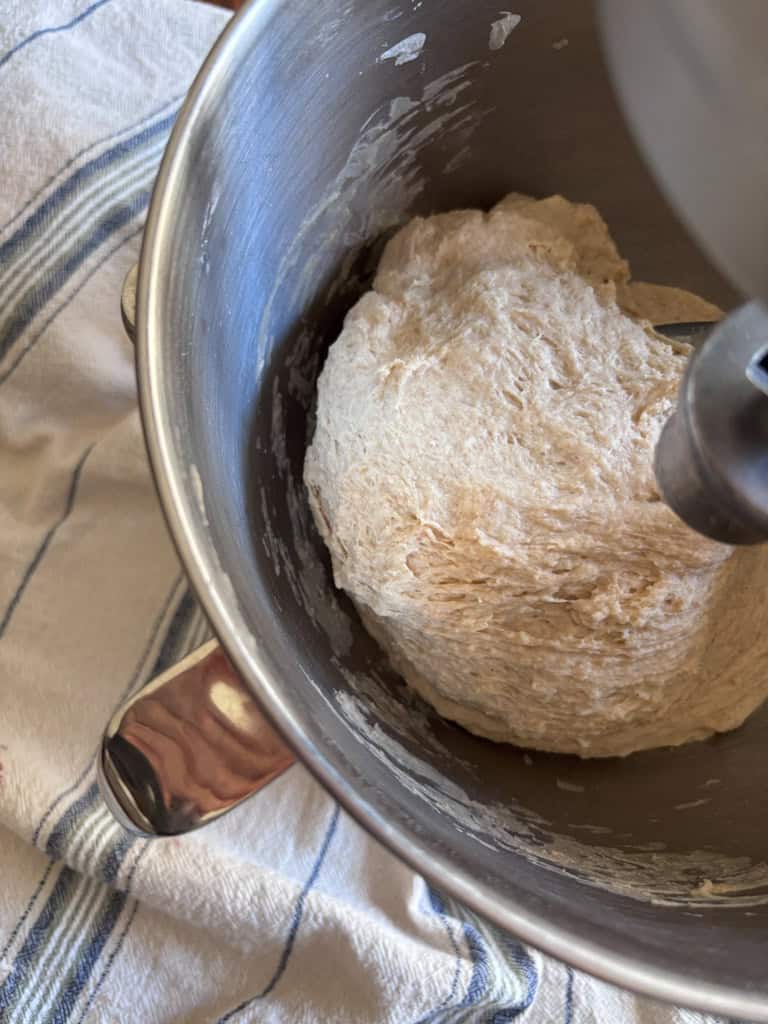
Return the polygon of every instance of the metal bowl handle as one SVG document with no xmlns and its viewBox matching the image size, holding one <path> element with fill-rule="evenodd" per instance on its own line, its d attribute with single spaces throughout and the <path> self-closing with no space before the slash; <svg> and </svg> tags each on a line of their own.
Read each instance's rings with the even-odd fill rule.
<svg viewBox="0 0 768 1024">
<path fill-rule="evenodd" d="M 124 280 L 121 293 L 121 315 L 125 331 L 132 343 L 136 342 L 136 301 L 138 277 L 138 264 L 134 264 L 128 272 Z"/>
<path fill-rule="evenodd" d="M 293 755 L 262 714 L 217 641 L 210 641 L 149 683 L 118 709 L 105 730 L 98 767 L 99 784 L 108 807 L 125 828 L 151 837 L 188 832 L 219 817 L 267 785 L 293 763 Z"/>
<path fill-rule="evenodd" d="M 102 796 L 113 814 L 125 828 L 150 837 L 185 833 L 218 818 L 267 785 L 294 762 L 293 754 L 268 722 L 217 641 L 208 642 L 143 687 L 115 712 L 104 733 L 97 771 Z M 133 267 L 125 279 L 121 299 L 122 318 L 128 335 L 134 341 L 137 267 Z"/>
</svg>

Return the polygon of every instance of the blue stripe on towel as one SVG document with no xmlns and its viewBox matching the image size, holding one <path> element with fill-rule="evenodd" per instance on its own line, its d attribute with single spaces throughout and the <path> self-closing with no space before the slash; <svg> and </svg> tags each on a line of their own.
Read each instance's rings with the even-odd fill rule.
<svg viewBox="0 0 768 1024">
<path fill-rule="evenodd" d="M 570 966 L 566 966 L 566 973 L 565 995 L 564 1004 L 564 1024 L 572 1024 L 573 1018 L 573 1001 L 574 971 Z"/>
<path fill-rule="evenodd" d="M 315 884 L 337 826 L 340 810 L 339 805 L 336 804 L 319 852 L 317 856 L 311 872 L 300 894 L 294 909 L 285 945 L 276 969 L 271 979 L 257 998 L 262 998 L 268 995 L 275 987 L 285 970 L 292 951 L 304 911 L 304 907 L 308 894 Z"/>
<path fill-rule="evenodd" d="M 188 627 L 197 607 L 196 601 L 190 589 L 187 588 L 177 608 L 148 678 L 152 679 L 168 668 L 189 651 L 180 652 L 180 645 L 183 633 Z"/>
<path fill-rule="evenodd" d="M 106 145 L 127 134 L 143 127 L 170 107 L 174 107 L 174 117 L 178 108 L 178 104 L 185 94 L 181 93 L 175 96 L 139 120 L 89 144 L 80 150 L 70 158 L 48 178 L 45 182 L 0 229 L 0 235 L 4 234 L 43 194 L 53 183 L 59 177 L 88 153 L 97 148 Z"/>
<path fill-rule="evenodd" d="M 182 577 L 178 576 L 175 581 L 159 613 L 153 623 L 152 629 L 132 675 L 121 697 L 122 700 L 133 690 L 146 661 L 149 651 L 156 641 L 158 631 L 167 614 L 171 602 L 177 591 Z M 0 961 L 4 960 L 26 922 L 34 906 L 56 865 L 54 861 L 49 861 L 26 906 L 0 952 Z M 87 775 L 93 771 L 93 756 L 74 783 L 55 798 L 48 807 L 39 822 L 32 839 L 33 845 L 37 846 L 40 833 L 52 814 L 62 801 L 80 786 Z M 86 808 L 90 803 L 91 788 L 88 792 L 86 801 L 78 804 L 81 810 Z M 59 824 L 66 818 L 71 821 L 70 808 L 62 818 Z M 133 874 L 132 870 L 126 892 L 130 889 L 130 883 Z M 61 841 L 57 838 L 55 845 L 59 847 Z M 110 967 L 114 957 L 114 952 L 110 959 Z"/>
<path fill-rule="evenodd" d="M 65 1024 L 71 1013 L 79 996 L 88 980 L 127 901 L 125 892 L 110 891 L 104 907 L 98 919 L 89 932 L 87 947 L 77 960 L 64 990 L 46 1021 L 46 1024 Z"/>
<path fill-rule="evenodd" d="M 0 622 L 0 639 L 7 627 L 28 585 L 44 556 L 55 534 L 69 516 L 73 508 L 76 496 L 81 473 L 86 460 L 92 449 L 93 445 L 89 445 L 80 458 L 72 475 L 68 492 L 63 512 L 47 532 L 31 561 L 28 565 L 16 590 Z"/>
<path fill-rule="evenodd" d="M 455 1007 L 455 998 L 457 993 L 463 958 L 454 934 L 453 923 L 446 911 L 442 897 L 439 892 L 424 882 L 427 900 L 430 910 L 439 917 L 450 943 L 455 959 L 455 966 L 450 989 L 448 993 L 435 1008 L 419 1019 L 417 1024 L 429 1024 L 438 1020 L 443 1014 L 443 1010 L 446 1006 Z"/>
<path fill-rule="evenodd" d="M 83 278 L 72 293 L 55 308 L 40 328 L 17 353 L 4 372 L 0 373 L 0 386 L 11 376 L 26 356 L 35 346 L 58 316 L 63 312 L 82 290 L 91 279 L 118 250 L 131 241 L 143 231 L 143 224 L 134 231 L 119 240 L 116 245 L 109 249 L 99 261 Z"/>
<path fill-rule="evenodd" d="M 178 96 L 137 123 L 121 130 L 98 144 L 102 144 L 137 128 L 141 129 L 79 167 L 47 197 L 0 248 L 0 266 L 23 254 L 25 243 L 33 236 L 42 234 L 46 226 L 71 199 L 76 198 L 91 179 L 171 127 L 178 113 Z M 42 281 L 33 281 L 7 325 L 0 329 L 0 359 L 5 355 L 34 317 L 92 253 L 133 217 L 143 212 L 148 204 L 150 191 L 145 188 L 133 195 L 123 196 L 122 203 L 113 203 L 108 214 L 104 214 L 94 230 L 63 264 L 59 264 L 53 272 L 38 274 Z M 51 314 L 42 326 L 0 376 L 0 385 L 8 378 L 62 310 L 72 301 L 99 268 L 125 243 L 140 233 L 140 227 L 109 250 L 97 265 L 91 269 L 75 290 Z M 161 120 L 149 123 L 170 105 L 174 109 Z M 53 239 L 47 248 L 56 247 Z M 78 158 L 74 157 L 65 168 Z"/>
<path fill-rule="evenodd" d="M 92 232 L 72 254 L 51 273 L 46 275 L 38 285 L 28 291 L 19 308 L 0 337 L 0 359 L 6 353 L 35 317 L 93 252 L 97 249 L 112 235 L 126 225 L 148 205 L 152 189 L 146 188 L 128 200 L 116 205 L 102 216 Z"/>
<path fill-rule="evenodd" d="M 104 882 L 109 885 L 114 884 L 115 880 L 129 850 L 135 841 L 135 836 L 126 833 L 108 853 L 105 858 L 100 872 Z"/>
<path fill-rule="evenodd" d="M 78 898 L 77 885 L 82 876 L 68 867 L 63 867 L 55 884 L 16 957 L 12 969 L 0 988 L 0 1022 L 6 1019 L 6 1010 L 24 993 L 23 986 L 31 971 L 35 970 L 50 938 L 50 933 L 61 921 L 66 908 L 72 900 Z M 77 835 L 77 826 L 86 819 L 93 806 L 98 804 L 98 788 L 94 782 L 63 814 L 52 831 L 46 844 L 46 852 L 51 858 L 65 856 L 67 844 Z M 157 675 L 181 656 L 180 646 L 196 610 L 195 601 L 187 589 L 174 614 L 159 652 L 149 673 L 150 677 Z M 119 911 L 110 896 L 101 906 L 99 922 L 89 946 L 92 953 L 92 962 L 87 972 L 79 977 L 87 980 L 119 916 Z M 116 843 L 120 855 L 113 857 L 109 851 L 103 861 L 101 876 L 108 881 L 114 881 L 128 851 L 136 840 L 123 836 Z M 121 895 L 124 904 L 139 857 L 128 875 L 126 893 Z M 25 913 L 26 919 L 44 883 L 40 883 Z M 153 629 L 155 635 L 167 609 L 167 602 Z M 70 936 L 60 937 L 59 941 L 68 943 Z M 150 645 L 142 653 L 142 664 Z M 178 579 L 174 584 L 172 594 L 177 591 Z M 17 935 L 21 921 L 15 930 Z"/>
<path fill-rule="evenodd" d="M 82 796 L 69 807 L 52 831 L 46 844 L 45 852 L 53 860 L 59 859 L 63 855 L 64 849 L 72 834 L 76 821 L 98 801 L 98 788 L 97 783 L 93 782 Z"/>
<path fill-rule="evenodd" d="M 124 925 L 98 979 L 90 992 L 77 1020 L 76 1024 L 81 1024 L 101 988 L 122 948 L 124 942 L 136 915 L 139 905 L 138 901 L 133 901 L 131 908 L 127 915 Z M 145 841 L 144 846 L 137 857 L 127 877 L 125 889 L 126 896 L 130 896 L 134 876 L 139 863 L 150 847 L 151 841 Z M 75 998 L 72 1005 L 76 1002 Z"/>
<path fill-rule="evenodd" d="M 31 929 L 14 961 L 13 967 L 0 986 L 0 1021 L 5 1018 L 5 1011 L 12 1002 L 18 989 L 22 986 L 48 933 L 57 922 L 61 911 L 65 906 L 79 880 L 77 873 L 66 867 L 62 867 L 55 885 L 41 913 Z"/>
<path fill-rule="evenodd" d="M 103 969 L 95 985 L 91 991 L 78 1017 L 76 1024 L 81 1024 L 90 1009 L 93 1002 L 110 972 L 113 965 L 121 950 L 139 907 L 138 901 L 134 901 L 124 927 L 112 951 L 107 959 Z"/>
<path fill-rule="evenodd" d="M 427 885 L 427 890 L 431 906 L 434 912 L 438 914 L 445 930 L 455 957 L 455 967 L 450 990 L 440 1005 L 442 1006 L 450 1003 L 456 996 L 461 969 L 462 959 L 451 922 L 445 911 L 445 907 L 439 893 Z"/>
<path fill-rule="evenodd" d="M 435 892 L 431 897 L 432 909 L 447 921 L 453 921 L 462 931 L 464 942 L 472 968 L 471 976 L 465 993 L 459 1002 L 441 1003 L 422 1021 L 484 1021 L 488 1024 L 508 1024 L 526 1012 L 532 1006 L 538 988 L 539 980 L 535 962 L 523 945 L 503 931 L 483 922 L 473 914 L 450 899 Z"/>
<path fill-rule="evenodd" d="M 0 246 L 0 266 L 14 258 L 23 247 L 72 196 L 80 193 L 83 186 L 92 178 L 127 156 L 146 143 L 154 140 L 157 136 L 169 131 L 175 120 L 177 111 L 173 112 L 160 120 L 146 126 L 134 135 L 117 143 L 108 150 L 82 165 L 60 185 L 51 194 L 20 226 L 9 239 Z"/>
<path fill-rule="evenodd" d="M 306 900 L 317 879 L 337 827 L 340 810 L 339 805 L 336 804 L 311 871 L 297 899 L 292 915 L 286 940 L 277 966 L 272 976 L 260 993 L 244 1001 L 220 1018 L 216 1024 L 223 1024 L 256 1001 L 264 998 L 272 992 L 286 969 L 298 932 L 303 914 Z"/>
<path fill-rule="evenodd" d="M 49 862 L 43 874 L 27 904 L 25 909 L 11 933 L 0 953 L 0 962 L 4 961 L 7 953 L 13 944 L 20 931 L 26 922 L 35 903 L 55 866 L 53 862 Z"/>
<path fill-rule="evenodd" d="M 511 1005 L 505 1006 L 493 1017 L 493 1024 L 507 1024 L 525 1012 L 532 1004 L 537 993 L 539 981 L 538 974 L 534 961 L 524 946 L 510 935 L 498 929 L 493 930 L 500 950 L 508 963 L 516 968 L 521 972 L 526 984 L 526 989 L 521 998 Z"/>
<path fill-rule="evenodd" d="M 181 574 L 176 579 L 160 611 L 153 622 L 151 630 L 131 677 L 119 700 L 123 700 L 132 692 L 138 681 L 147 659 L 150 650 L 156 641 L 158 633 L 182 579 Z M 37 846 L 41 831 L 62 800 L 73 793 L 93 770 L 94 760 L 100 749 L 100 745 L 96 752 L 92 755 L 84 769 L 72 785 L 62 792 L 51 802 L 38 823 L 32 838 L 33 845 Z M 1 960 L 8 948 L 8 946 L 0 956 Z"/>
<path fill-rule="evenodd" d="M 124 892 L 110 892 L 100 908 L 97 920 L 92 922 L 87 934 L 85 947 L 68 968 L 61 991 L 45 1019 L 45 1024 L 66 1024 L 91 976 L 100 956 L 124 909 L 128 904 L 133 879 L 137 866 L 149 847 L 149 843 L 145 842 L 128 875 Z M 124 927 L 98 981 L 91 991 L 79 1019 L 83 1018 L 111 968 L 134 918 L 138 904 L 134 901 L 127 915 Z M 139 840 L 126 835 L 119 845 L 124 845 L 124 854 Z"/>
<path fill-rule="evenodd" d="M 91 6 L 68 22 L 61 25 L 49 27 L 37 30 L 11 48 L 0 60 L 0 68 L 8 62 L 14 55 L 37 39 L 46 35 L 60 33 L 69 30 L 87 18 L 98 9 L 112 0 L 97 0 Z"/>
<path fill-rule="evenodd" d="M 88 933 L 87 947 L 70 968 L 62 991 L 57 997 L 46 1024 L 63 1024 L 70 1016 L 85 986 L 89 980 L 128 900 L 135 871 L 141 858 L 149 847 L 146 845 L 137 858 L 127 878 L 125 892 L 110 891 Z M 150 678 L 157 676 L 180 657 L 180 646 L 184 633 L 195 613 L 197 605 L 191 592 L 187 589 L 175 613 L 150 674 Z M 106 885 L 113 885 L 129 851 L 138 840 L 125 832 L 107 855 L 99 872 Z M 117 945 L 121 945 L 127 928 L 127 924 Z M 100 984 L 105 976 L 103 972 Z"/>
<path fill-rule="evenodd" d="M 490 987 L 491 977 L 490 962 L 485 944 L 478 930 L 470 922 L 464 921 L 463 926 L 464 935 L 473 965 L 472 974 L 466 995 L 462 1005 L 469 1006 L 475 1005 L 480 1002 Z"/>
</svg>

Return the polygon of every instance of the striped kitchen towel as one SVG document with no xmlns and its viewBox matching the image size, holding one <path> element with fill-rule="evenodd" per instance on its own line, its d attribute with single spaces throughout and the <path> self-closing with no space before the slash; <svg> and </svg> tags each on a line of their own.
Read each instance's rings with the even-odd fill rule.
<svg viewBox="0 0 768 1024">
<path fill-rule="evenodd" d="M 183 0 L 3 0 L 0 34 L 0 506 L 0 1021 L 51 1024 L 91 1022 L 336 1022 L 367 1024 L 466 1021 L 683 1023 L 704 1018 L 639 1001 L 527 950 L 435 891 L 361 831 L 299 765 L 257 797 L 217 824 L 186 838 L 149 842 L 129 836 L 113 821 L 98 798 L 93 761 L 103 724 L 118 701 L 204 639 L 208 629 L 177 564 L 150 481 L 138 420 L 131 347 L 123 336 L 117 304 L 122 278 L 137 258 L 142 222 L 162 148 L 192 76 L 223 24 L 223 12 Z"/>
</svg>

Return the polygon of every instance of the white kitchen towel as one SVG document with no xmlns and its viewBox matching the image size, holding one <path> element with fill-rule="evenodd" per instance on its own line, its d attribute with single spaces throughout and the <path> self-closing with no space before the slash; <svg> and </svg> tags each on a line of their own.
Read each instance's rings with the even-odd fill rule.
<svg viewBox="0 0 768 1024">
<path fill-rule="evenodd" d="M 226 20 L 221 11 L 184 0 L 0 0 L 0 805 L 0 1021 L 48 1024 L 248 1021 L 371 1024 L 455 1021 L 682 1024 L 706 1018 L 636 999 L 531 952 L 443 897 L 366 835 L 298 765 L 223 821 L 186 838 L 147 842 L 126 835 L 103 808 L 95 785 L 94 756 L 103 725 L 117 701 L 201 641 L 208 631 L 174 556 L 150 481 L 137 414 L 132 351 L 119 322 L 118 299 L 123 276 L 137 258 L 143 218 L 161 152 L 189 81 Z"/>
</svg>

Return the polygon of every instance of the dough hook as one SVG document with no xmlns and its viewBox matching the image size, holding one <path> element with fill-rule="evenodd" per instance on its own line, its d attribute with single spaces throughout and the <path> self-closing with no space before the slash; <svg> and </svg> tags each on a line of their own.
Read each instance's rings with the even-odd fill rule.
<svg viewBox="0 0 768 1024">
<path fill-rule="evenodd" d="M 711 538 L 733 544 L 750 544 L 768 541 L 768 313 L 763 303 L 754 300 L 715 324 L 674 324 L 657 326 L 655 330 L 669 339 L 684 341 L 695 346 L 680 387 L 677 409 L 665 425 L 656 448 L 654 473 L 663 499 L 690 527 Z"/>
</svg>

